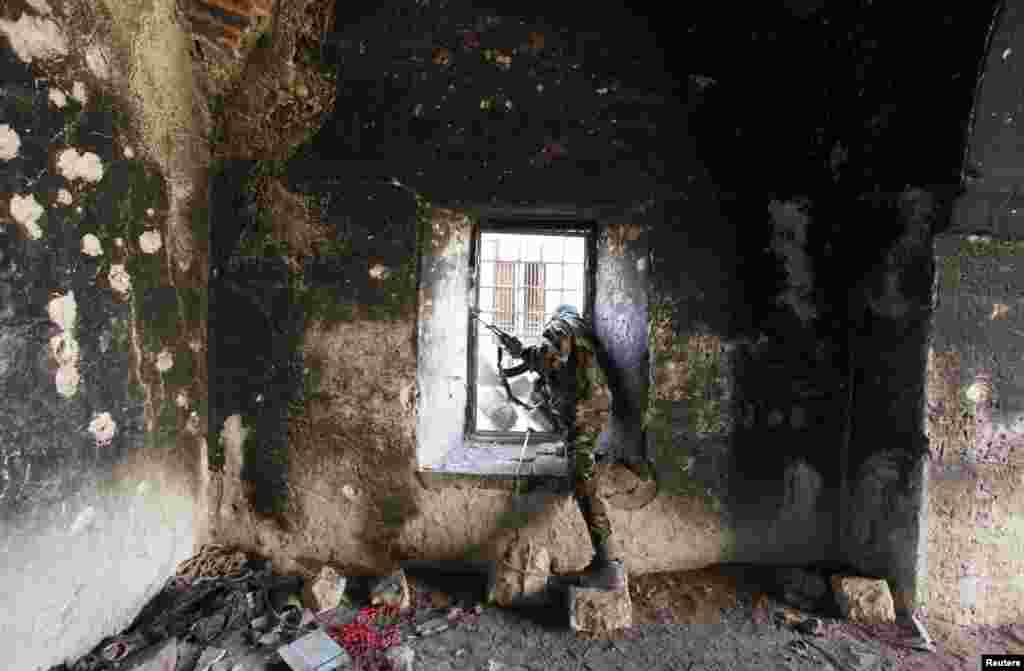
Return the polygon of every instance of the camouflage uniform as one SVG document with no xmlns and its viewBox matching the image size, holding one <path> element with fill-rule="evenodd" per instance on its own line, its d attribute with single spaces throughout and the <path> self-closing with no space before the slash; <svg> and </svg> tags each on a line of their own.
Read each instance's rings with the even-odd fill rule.
<svg viewBox="0 0 1024 671">
<path fill-rule="evenodd" d="M 587 322 L 570 306 L 558 307 L 545 326 L 540 345 L 524 348 L 522 356 L 526 368 L 540 375 L 534 386 L 533 399 L 558 432 L 563 433 L 574 487 L 574 497 L 587 526 L 597 562 L 608 562 L 612 529 L 606 504 L 599 494 L 594 469 L 599 456 L 595 455 L 597 439 L 602 427 L 591 416 L 581 423 L 578 413 L 578 403 L 590 400 L 596 387 L 607 384 L 597 360 L 593 334 Z"/>
</svg>

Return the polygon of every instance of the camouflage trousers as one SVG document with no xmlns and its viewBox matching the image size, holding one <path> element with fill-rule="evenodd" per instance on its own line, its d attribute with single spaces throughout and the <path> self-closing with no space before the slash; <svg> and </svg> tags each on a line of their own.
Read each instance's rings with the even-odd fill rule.
<svg viewBox="0 0 1024 671">
<path fill-rule="evenodd" d="M 582 434 L 574 440 L 567 441 L 567 450 L 573 483 L 574 498 L 581 512 L 587 528 L 597 559 L 610 559 L 610 538 L 613 533 L 607 505 L 599 493 L 595 469 L 596 462 L 594 452 L 596 445 L 596 436 L 589 434 Z"/>
</svg>

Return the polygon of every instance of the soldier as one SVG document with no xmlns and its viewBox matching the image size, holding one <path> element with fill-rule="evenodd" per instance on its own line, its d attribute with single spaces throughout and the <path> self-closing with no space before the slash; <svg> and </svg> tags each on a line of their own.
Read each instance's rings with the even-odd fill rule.
<svg viewBox="0 0 1024 671">
<path fill-rule="evenodd" d="M 577 411 L 578 402 L 589 400 L 595 384 L 606 384 L 596 354 L 596 343 L 590 326 L 571 305 L 560 305 L 545 326 L 540 344 L 525 348 L 518 339 L 491 327 L 511 356 L 523 362 L 511 368 L 502 368 L 499 360 L 500 373 L 505 379 L 531 372 L 538 374 L 532 395 L 536 410 L 544 416 L 556 432 L 563 435 L 575 500 L 585 521 L 594 552 L 593 560 L 582 572 L 552 579 L 552 587 L 578 586 L 609 590 L 624 588 L 625 574 L 623 562 L 611 556 L 610 543 L 612 530 L 606 504 L 598 492 L 594 471 L 595 461 L 603 457 L 594 453 L 601 426 L 582 426 Z"/>
</svg>

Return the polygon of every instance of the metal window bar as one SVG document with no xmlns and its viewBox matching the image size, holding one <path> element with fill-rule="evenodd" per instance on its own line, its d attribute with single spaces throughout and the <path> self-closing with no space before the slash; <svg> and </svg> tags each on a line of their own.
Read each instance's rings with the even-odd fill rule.
<svg viewBox="0 0 1024 671">
<path fill-rule="evenodd" d="M 589 264 L 593 251 L 591 238 L 568 232 L 548 234 L 565 239 L 584 237 L 584 251 L 580 261 L 567 261 L 567 245 L 562 244 L 560 257 L 550 260 L 542 252 L 541 261 L 523 261 L 524 250 L 520 247 L 518 253 L 510 254 L 505 250 L 497 249 L 491 252 L 487 260 L 477 256 L 477 277 L 493 272 L 491 284 L 481 282 L 476 285 L 476 304 L 480 309 L 486 296 L 490 301 L 489 309 L 481 310 L 481 316 L 521 339 L 524 345 L 536 345 L 551 310 L 558 304 L 572 303 L 585 314 L 589 305 L 592 289 L 587 281 Z M 517 440 L 522 438 L 522 430 L 494 430 L 480 424 L 482 418 L 478 413 L 476 396 L 478 389 L 474 382 L 471 419 L 474 436 L 494 440 Z M 481 332 L 474 329 L 475 334 L 470 378 L 475 380 L 483 348 L 493 344 L 488 340 L 480 340 Z M 497 241 L 486 239 L 487 233 L 483 233 L 479 248 Z M 556 288 L 547 289 L 547 280 L 561 279 Z M 503 235 L 534 235 L 534 231 L 510 232 Z M 546 440 L 557 439 L 554 434 L 537 434 Z M 573 279 L 572 285 L 566 285 L 569 278 Z"/>
<path fill-rule="evenodd" d="M 566 251 L 563 244 L 560 261 L 522 261 L 522 249 L 512 258 L 498 258 L 480 262 L 482 266 L 489 264 L 493 266 L 494 284 L 479 284 L 480 293 L 490 292 L 492 300 L 492 309 L 482 313 L 498 326 L 523 340 L 525 344 L 534 344 L 538 341 L 548 315 L 548 309 L 552 307 L 546 299 L 550 293 L 558 297 L 556 303 L 567 303 L 567 294 L 581 309 L 586 299 L 585 262 L 565 262 Z M 547 289 L 547 278 L 559 278 L 560 282 L 557 289 Z M 566 287 L 567 277 L 575 274 L 577 279 L 572 288 Z"/>
<path fill-rule="evenodd" d="M 534 262 L 482 261 L 481 265 L 494 264 L 495 284 L 479 284 L 480 292 L 491 292 L 493 309 L 481 311 L 482 315 L 490 317 L 489 321 L 522 339 L 535 339 L 539 337 L 548 317 L 546 295 L 550 293 L 558 296 L 556 303 L 566 303 L 570 294 L 579 309 L 583 309 L 581 304 L 585 299 L 585 281 L 581 278 L 575 288 L 566 288 L 566 278 L 573 270 L 581 276 L 585 273 L 584 263 L 560 262 Z M 546 289 L 546 277 L 556 277 L 562 275 L 561 287 L 557 289 Z"/>
</svg>

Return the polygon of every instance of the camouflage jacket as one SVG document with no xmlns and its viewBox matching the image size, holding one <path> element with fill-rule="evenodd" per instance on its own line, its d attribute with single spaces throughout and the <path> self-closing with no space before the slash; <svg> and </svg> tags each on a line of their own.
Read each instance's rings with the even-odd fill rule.
<svg viewBox="0 0 1024 671">
<path fill-rule="evenodd" d="M 556 426 L 557 430 L 566 434 L 567 440 L 593 443 L 603 427 L 607 417 L 608 401 L 607 381 L 598 359 L 593 332 L 588 322 L 571 307 L 561 306 L 546 324 L 539 344 L 525 349 L 522 358 L 539 377 L 535 384 L 533 396 Z"/>
</svg>

